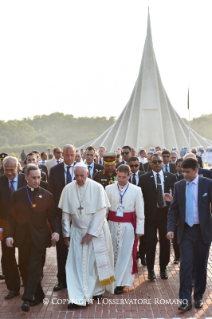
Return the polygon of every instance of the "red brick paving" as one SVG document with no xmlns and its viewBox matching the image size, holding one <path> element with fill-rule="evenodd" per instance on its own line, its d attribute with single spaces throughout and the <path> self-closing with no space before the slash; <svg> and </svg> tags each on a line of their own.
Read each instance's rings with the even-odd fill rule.
<svg viewBox="0 0 212 319">
<path fill-rule="evenodd" d="M 42 283 L 44 291 L 49 302 L 47 305 L 41 304 L 31 308 L 30 313 L 24 313 L 20 308 L 22 301 L 20 295 L 8 301 L 3 298 L 7 293 L 7 289 L 4 281 L 0 281 L 0 318 L 9 318 L 38 319 L 47 318 L 51 319 L 88 318 L 102 319 L 103 318 L 167 318 L 199 318 L 212 317 L 212 270 L 211 265 L 212 249 L 209 256 L 208 270 L 207 287 L 204 296 L 204 307 L 198 310 L 193 307 L 191 311 L 181 314 L 177 311 L 178 305 L 167 303 L 170 299 L 173 303 L 173 300 L 178 300 L 179 280 L 179 265 L 173 265 L 173 252 L 171 247 L 171 261 L 168 266 L 168 280 L 161 280 L 159 273 L 158 256 L 158 246 L 157 251 L 155 271 L 157 279 L 153 282 L 148 281 L 147 276 L 147 268 L 143 266 L 139 267 L 139 272 L 134 282 L 134 287 L 124 288 L 124 294 L 120 296 L 112 295 L 106 292 L 104 298 L 101 302 L 94 301 L 94 303 L 86 307 L 81 307 L 74 311 L 67 310 L 68 301 L 62 299 L 68 299 L 67 291 L 64 289 L 58 292 L 53 292 L 53 288 L 57 281 L 56 272 L 57 274 L 56 251 L 52 246 L 47 252 L 46 264 L 44 268 L 44 276 Z M 126 299 L 125 304 L 121 304 L 122 299 Z M 53 298 L 57 298 L 59 304 L 54 304 L 56 299 Z M 118 304 L 109 304 L 109 301 L 118 303 Z M 23 294 L 23 286 L 20 293 Z M 163 304 L 165 300 L 167 304 Z"/>
</svg>

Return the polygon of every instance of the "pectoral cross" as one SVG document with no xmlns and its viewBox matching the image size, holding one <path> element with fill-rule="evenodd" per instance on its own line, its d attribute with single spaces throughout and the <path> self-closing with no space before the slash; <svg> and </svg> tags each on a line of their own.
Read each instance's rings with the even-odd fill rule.
<svg viewBox="0 0 212 319">
<path fill-rule="evenodd" d="M 80 214 L 82 214 L 82 210 L 85 208 L 81 206 L 81 203 L 80 206 L 78 209 L 80 212 Z"/>
</svg>

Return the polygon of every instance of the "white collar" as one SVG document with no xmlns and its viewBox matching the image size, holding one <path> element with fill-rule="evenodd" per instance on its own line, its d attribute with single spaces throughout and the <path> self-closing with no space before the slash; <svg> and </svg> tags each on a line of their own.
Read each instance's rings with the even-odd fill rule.
<svg viewBox="0 0 212 319">
<path fill-rule="evenodd" d="M 158 174 L 161 176 L 163 176 L 163 170 L 162 170 L 159 172 L 158 173 L 153 170 L 152 171 L 154 175 L 154 177 Z"/>
<path fill-rule="evenodd" d="M 75 162 L 74 162 L 70 165 L 67 165 L 64 161 L 64 167 L 67 168 L 69 166 L 69 167 L 73 167 L 75 164 Z"/>
</svg>

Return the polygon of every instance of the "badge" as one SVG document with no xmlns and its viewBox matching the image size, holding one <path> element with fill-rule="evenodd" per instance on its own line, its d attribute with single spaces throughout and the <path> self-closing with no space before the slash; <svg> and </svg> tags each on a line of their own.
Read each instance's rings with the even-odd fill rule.
<svg viewBox="0 0 212 319">
<path fill-rule="evenodd" d="M 42 195 L 39 195 L 39 198 L 42 198 Z"/>
<path fill-rule="evenodd" d="M 36 204 L 33 204 L 32 207 L 35 208 L 36 206 Z"/>
<path fill-rule="evenodd" d="M 124 217 L 124 206 L 120 205 L 117 207 L 117 209 L 116 216 L 119 217 Z"/>
</svg>

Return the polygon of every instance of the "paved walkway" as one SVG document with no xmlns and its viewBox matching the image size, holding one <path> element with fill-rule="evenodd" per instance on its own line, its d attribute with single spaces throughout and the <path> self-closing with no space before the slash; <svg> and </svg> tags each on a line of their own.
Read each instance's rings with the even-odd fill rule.
<svg viewBox="0 0 212 319">
<path fill-rule="evenodd" d="M 204 297 L 204 307 L 198 310 L 193 307 L 191 311 L 181 315 L 177 310 L 179 279 L 178 280 L 179 266 L 173 264 L 173 252 L 171 251 L 172 256 L 168 268 L 168 272 L 169 276 L 168 280 L 161 280 L 159 273 L 159 266 L 155 266 L 155 271 L 157 278 L 155 282 L 148 281 L 147 276 L 147 268 L 143 266 L 139 267 L 139 273 L 136 277 L 133 288 L 125 288 L 123 295 L 119 296 L 111 295 L 105 292 L 104 299 L 100 302 L 95 301 L 89 306 L 80 308 L 75 311 L 67 311 L 68 299 L 66 288 L 59 292 L 53 292 L 53 287 L 57 281 L 56 274 L 57 269 L 56 260 L 56 251 L 53 247 L 47 250 L 47 258 L 44 270 L 44 277 L 42 283 L 46 297 L 46 304 L 41 304 L 31 308 L 30 313 L 23 313 L 20 307 L 22 302 L 20 295 L 9 301 L 4 300 L 4 296 L 8 293 L 4 281 L 0 281 L 0 318 L 50 318 L 54 319 L 75 318 L 171 318 L 175 317 L 182 318 L 189 318 L 193 317 L 198 318 L 212 317 L 212 271 L 211 264 L 212 252 L 211 250 L 208 268 L 207 288 Z M 23 288 L 21 288 L 21 295 L 23 292 Z M 156 262 L 158 263 L 158 254 Z"/>
</svg>

